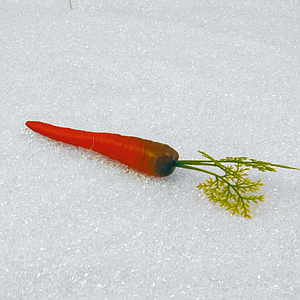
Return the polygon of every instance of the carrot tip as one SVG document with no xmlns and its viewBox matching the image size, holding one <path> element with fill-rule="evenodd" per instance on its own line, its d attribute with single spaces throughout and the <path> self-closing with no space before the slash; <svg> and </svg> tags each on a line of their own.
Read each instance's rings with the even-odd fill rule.
<svg viewBox="0 0 300 300">
<path fill-rule="evenodd" d="M 25 125 L 32 130 L 35 130 L 33 128 L 35 123 L 39 123 L 35 121 L 26 121 Z"/>
</svg>

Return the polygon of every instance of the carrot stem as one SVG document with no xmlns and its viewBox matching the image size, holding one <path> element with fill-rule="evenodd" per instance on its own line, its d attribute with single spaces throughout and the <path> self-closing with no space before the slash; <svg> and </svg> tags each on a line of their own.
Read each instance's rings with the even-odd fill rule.
<svg viewBox="0 0 300 300">
<path fill-rule="evenodd" d="M 259 161 L 251 161 L 231 160 L 218 160 L 214 161 L 202 160 L 179 160 L 175 162 L 175 166 L 177 167 L 181 167 L 189 165 L 194 165 L 209 166 L 220 167 L 214 162 L 222 163 L 237 164 L 241 164 L 247 166 L 252 166 L 262 164 L 268 165 L 273 167 L 284 168 L 289 169 L 300 170 L 299 168 L 287 166 L 285 165 L 275 164 L 267 162 Z"/>
</svg>

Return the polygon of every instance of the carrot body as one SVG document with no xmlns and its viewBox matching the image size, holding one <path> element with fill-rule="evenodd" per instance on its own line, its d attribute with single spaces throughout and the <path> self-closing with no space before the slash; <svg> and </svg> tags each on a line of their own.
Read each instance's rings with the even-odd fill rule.
<svg viewBox="0 0 300 300">
<path fill-rule="evenodd" d="M 109 133 L 100 133 L 90 132 L 55 126 L 41 122 L 31 121 L 27 121 L 26 124 L 30 129 L 40 134 L 55 140 L 89 149 L 90 149 L 126 165 L 133 169 L 151 176 L 162 177 L 170 175 L 175 170 L 175 161 L 177 161 L 179 157 L 178 153 L 174 149 L 167 145 L 140 138 Z"/>
</svg>

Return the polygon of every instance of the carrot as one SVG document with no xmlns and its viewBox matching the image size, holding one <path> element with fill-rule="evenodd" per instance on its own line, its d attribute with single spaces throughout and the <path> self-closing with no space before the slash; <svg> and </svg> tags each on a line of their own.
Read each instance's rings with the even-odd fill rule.
<svg viewBox="0 0 300 300">
<path fill-rule="evenodd" d="M 160 177 L 168 176 L 174 171 L 175 167 L 174 162 L 178 160 L 179 156 L 176 150 L 167 145 L 140 138 L 109 133 L 101 133 L 90 132 L 55 126 L 46 123 L 33 121 L 27 121 L 25 125 L 32 130 L 40 134 L 55 140 L 89 149 L 97 152 L 110 158 L 118 161 L 137 171 L 144 173 L 151 176 Z"/>
<path fill-rule="evenodd" d="M 202 151 L 197 151 L 206 159 L 202 160 L 178 160 L 179 156 L 175 150 L 167 145 L 152 141 L 134 137 L 108 133 L 96 133 L 54 126 L 46 123 L 31 121 L 25 122 L 29 128 L 36 132 L 53 139 L 92 150 L 124 164 L 133 169 L 151 176 L 162 177 L 170 175 L 176 167 L 181 168 L 199 171 L 212 177 L 196 186 L 207 196 L 209 200 L 220 205 L 232 214 L 238 214 L 246 218 L 251 218 L 250 211 L 250 204 L 263 201 L 264 195 L 258 195 L 254 194 L 262 184 L 260 180 L 256 181 L 251 181 L 248 177 L 247 171 L 251 168 L 264 172 L 276 172 L 275 168 L 280 168 L 300 170 L 297 168 L 257 160 L 246 157 L 228 157 L 218 160 Z M 216 173 L 206 168 L 217 168 L 224 174 Z"/>
</svg>

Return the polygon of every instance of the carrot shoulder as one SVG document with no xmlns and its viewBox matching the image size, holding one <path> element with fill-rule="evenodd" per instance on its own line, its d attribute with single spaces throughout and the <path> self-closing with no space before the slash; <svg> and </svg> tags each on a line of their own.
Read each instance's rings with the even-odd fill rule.
<svg viewBox="0 0 300 300">
<path fill-rule="evenodd" d="M 109 133 L 100 133 L 78 130 L 56 126 L 41 122 L 31 121 L 27 121 L 25 125 L 32 130 L 40 134 L 55 140 L 93 150 L 112 159 L 116 160 L 138 171 L 151 176 L 162 177 L 170 175 L 175 170 L 175 161 L 177 161 L 179 157 L 177 151 L 167 145 L 140 138 Z"/>
</svg>

